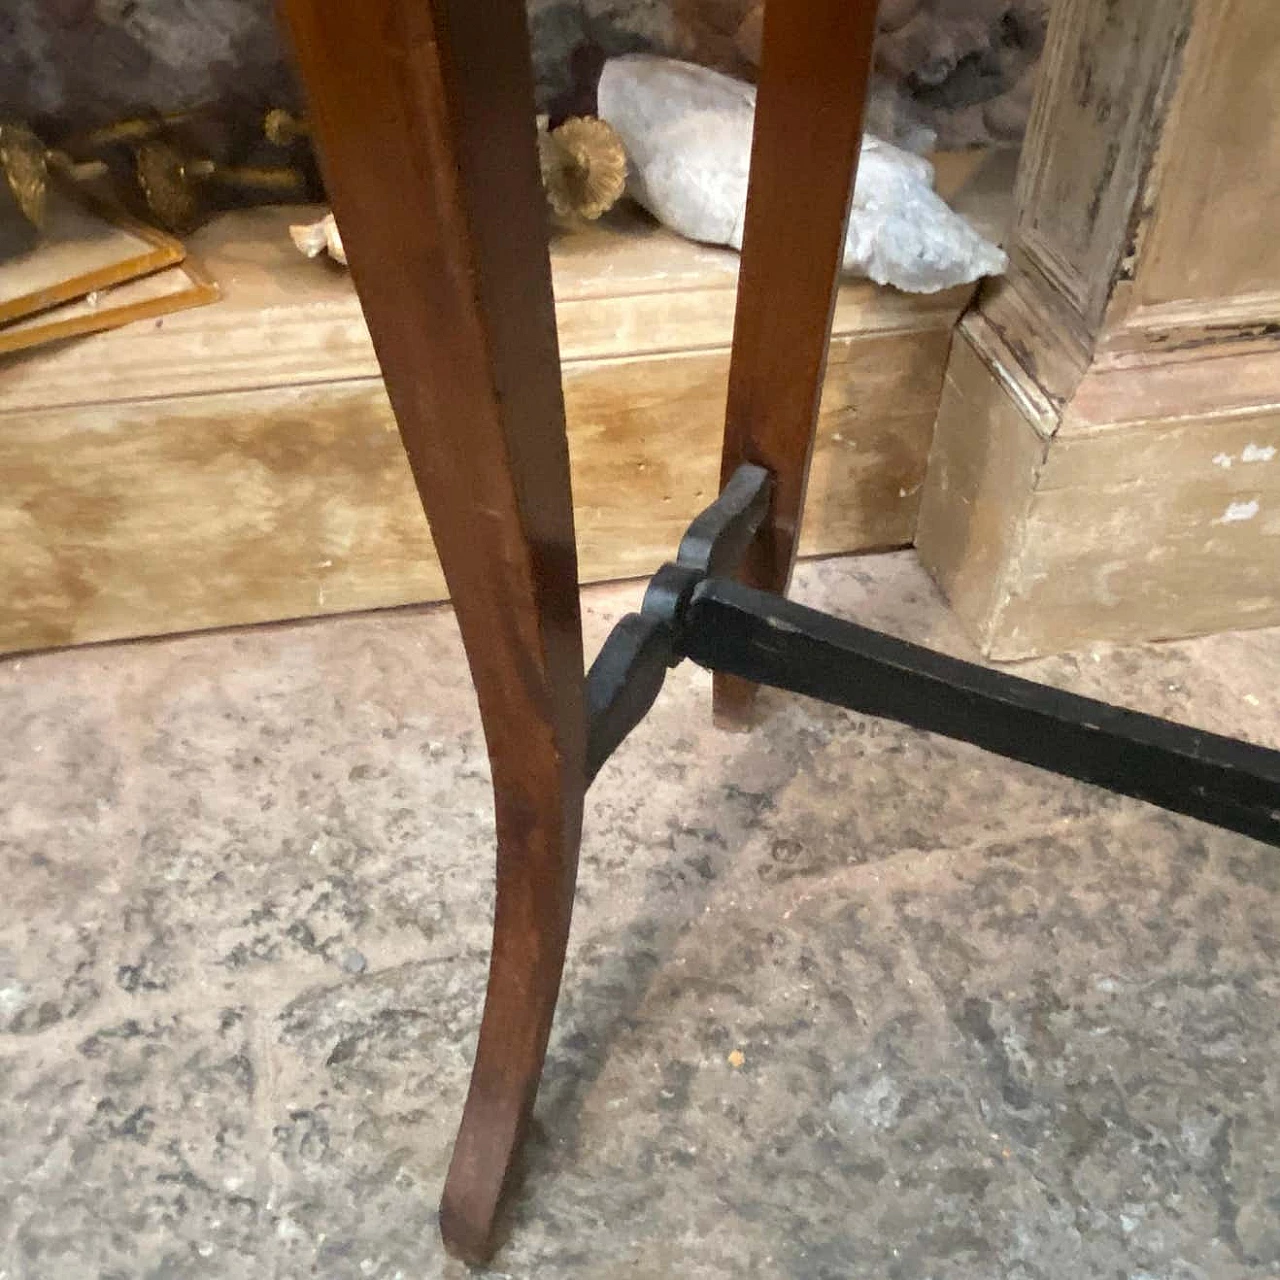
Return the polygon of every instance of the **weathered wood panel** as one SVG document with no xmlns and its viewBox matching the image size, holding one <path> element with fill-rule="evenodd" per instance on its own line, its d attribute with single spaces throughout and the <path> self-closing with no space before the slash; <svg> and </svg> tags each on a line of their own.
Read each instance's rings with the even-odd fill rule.
<svg viewBox="0 0 1280 1280">
<path fill-rule="evenodd" d="M 1280 413 L 1261 413 L 1225 419 L 1210 418 L 1144 425 L 1068 442 L 1051 451 L 1030 500 L 1016 553 L 1005 573 L 998 616 L 992 619 L 989 653 L 998 658 L 1018 658 L 1078 645 L 1081 635 L 1122 642 L 1192 635 L 1232 627 L 1276 625 L 1280 616 Z"/>
<path fill-rule="evenodd" d="M 380 380 L 357 381 L 0 416 L 0 546 L 0 650 L 15 650 L 438 600 L 447 594 Z M 645 575 L 672 555 L 686 523 L 715 491 L 729 353 L 721 350 L 650 359 L 579 363 L 565 368 L 565 384 L 582 571 L 585 581 Z M 803 547 L 810 554 L 907 543 L 911 538 L 949 336 L 941 330 L 836 340 L 830 364 Z"/>
<path fill-rule="evenodd" d="M 1128 420 L 1081 423 L 1046 437 L 1028 408 L 1037 392 L 997 334 L 975 313 L 959 329 L 946 377 L 919 518 L 917 542 L 921 557 L 985 652 L 996 659 L 1018 659 L 1077 646 L 1086 640 L 1135 641 L 1280 622 L 1280 403 L 1208 405 L 1208 387 L 1179 405 L 1174 396 L 1147 396 L 1147 412 Z M 1152 371 L 1141 369 L 1106 376 L 1113 398 L 1100 396 L 1092 408 L 1101 414 L 1108 403 L 1138 414 Z M 1176 368 L 1213 380 L 1212 363 L 1234 367 L 1259 357 L 1238 357 Z"/>
<path fill-rule="evenodd" d="M 1176 81 L 1176 63 L 1191 20 L 1196 0 L 1169 0 L 1153 5 L 1147 0 L 1059 0 L 1054 9 L 1040 73 L 1041 80 L 1029 123 L 1016 195 L 1015 247 L 1089 328 L 1101 322 L 1126 246 L 1126 233 L 1133 203 L 1145 180 L 1169 95 Z"/>
<path fill-rule="evenodd" d="M 918 529 L 918 548 L 988 654 L 1020 658 L 1097 639 L 1136 640 L 1280 621 L 1280 330 L 1280 247 L 1270 229 L 1280 184 L 1280 28 L 1269 0 L 1064 0 L 1056 7 L 1019 181 L 1010 277 L 983 291 L 978 310 L 963 319 L 946 381 Z"/>
<path fill-rule="evenodd" d="M 945 378 L 923 490 L 916 539 L 922 562 L 943 587 L 953 607 L 984 647 L 989 643 L 1003 600 L 1006 576 L 1014 560 L 1039 467 L 1049 445 L 1031 426 L 1015 391 L 1002 381 L 990 358 L 990 335 L 984 351 L 963 328 L 957 332 Z"/>
<path fill-rule="evenodd" d="M 1251 296 L 1257 299 L 1254 320 L 1280 320 L 1280 238 L 1276 234 L 1276 208 L 1280 198 L 1280 18 L 1273 0 L 1218 0 L 1201 6 L 1186 49 L 1183 82 L 1162 145 L 1158 197 L 1135 282 L 1135 303 L 1142 307 L 1193 300 L 1208 304 Z"/>
</svg>

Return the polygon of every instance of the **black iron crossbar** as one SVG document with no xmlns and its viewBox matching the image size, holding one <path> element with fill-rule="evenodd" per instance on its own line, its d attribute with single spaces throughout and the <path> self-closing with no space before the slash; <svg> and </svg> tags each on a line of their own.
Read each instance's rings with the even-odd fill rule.
<svg viewBox="0 0 1280 1280">
<path fill-rule="evenodd" d="M 759 467 L 743 466 L 718 499 L 692 523 L 674 563 L 663 566 L 652 580 L 640 613 L 629 615 L 614 629 L 588 675 L 588 775 L 590 779 L 653 704 L 669 667 L 686 656 L 702 666 L 971 743 L 1005 757 L 1029 763 L 1280 845 L 1280 752 L 1118 707 L 955 659 L 726 579 L 764 518 L 771 488 L 769 474 Z"/>
<path fill-rule="evenodd" d="M 694 588 L 710 575 L 731 572 L 743 556 L 768 511 L 773 479 L 766 469 L 746 463 L 737 469 L 717 499 L 691 522 L 680 544 L 675 562 L 663 565 L 649 584 L 640 612 L 626 615 L 613 629 L 588 673 L 586 692 L 588 719 L 586 774 L 589 783 L 609 756 L 649 710 L 661 690 L 667 669 L 681 660 L 680 635 L 684 613 Z"/>
<path fill-rule="evenodd" d="M 684 654 L 701 666 L 975 744 L 991 752 L 1090 783 L 1280 845 L 1280 752 L 1137 712 L 961 661 L 731 581 L 708 579 L 695 588 L 683 621 Z"/>
</svg>

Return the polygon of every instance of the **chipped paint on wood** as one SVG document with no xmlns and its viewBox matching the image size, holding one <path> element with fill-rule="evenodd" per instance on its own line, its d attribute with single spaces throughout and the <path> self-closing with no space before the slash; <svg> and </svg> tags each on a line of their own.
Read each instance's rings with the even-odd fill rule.
<svg viewBox="0 0 1280 1280">
<path fill-rule="evenodd" d="M 1228 524 L 1251 520 L 1257 516 L 1261 505 L 1257 499 L 1252 499 L 1247 501 L 1238 501 L 1230 503 L 1224 513 L 1212 523 L 1219 524 Z"/>
<path fill-rule="evenodd" d="M 990 656 L 1016 659 L 1101 639 L 1137 640 L 1280 622 L 1280 468 L 1267 466 L 1280 450 L 1280 240 L 1270 233 L 1280 189 L 1280 167 L 1251 160 L 1278 154 L 1280 103 L 1268 75 L 1280 56 L 1280 30 L 1268 0 L 1062 0 L 1055 8 L 1019 181 L 1010 277 L 983 291 L 978 308 L 963 319 L 949 366 L 920 517 L 918 549 Z"/>
<path fill-rule="evenodd" d="M 1241 461 L 1245 463 L 1268 462 L 1274 459 L 1277 453 L 1277 447 L 1269 445 L 1265 446 L 1260 446 L 1250 442 L 1241 453 Z"/>
</svg>

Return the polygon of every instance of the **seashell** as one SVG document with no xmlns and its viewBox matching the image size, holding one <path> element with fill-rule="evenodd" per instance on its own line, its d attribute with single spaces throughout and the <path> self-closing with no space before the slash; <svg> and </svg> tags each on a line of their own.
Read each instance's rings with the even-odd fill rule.
<svg viewBox="0 0 1280 1280">
<path fill-rule="evenodd" d="M 263 120 L 263 134 L 267 141 L 276 146 L 287 147 L 301 140 L 310 138 L 311 132 L 309 122 L 282 108 L 273 108 L 267 112 Z"/>
<path fill-rule="evenodd" d="M 597 219 L 614 206 L 624 193 L 626 183 L 627 157 L 618 133 L 603 120 L 586 117 L 572 117 L 552 131 L 539 127 L 539 151 L 543 182 L 549 204 L 555 214 L 563 218 Z"/>
<path fill-rule="evenodd" d="M 546 116 L 537 120 L 539 152 L 543 181 L 549 206 L 561 218 L 597 219 L 615 205 L 625 191 L 627 166 L 626 156 L 617 133 L 602 120 L 575 116 L 553 130 L 548 130 Z M 333 213 L 329 213 L 316 223 L 290 225 L 289 232 L 295 246 L 309 258 L 325 252 L 342 265 L 348 262 Z"/>
<path fill-rule="evenodd" d="M 149 208 L 159 222 L 169 230 L 181 233 L 189 231 L 197 224 L 202 212 L 202 204 L 197 194 L 197 181 L 202 174 L 193 173 L 189 164 L 175 147 L 163 140 L 150 140 L 138 147 L 134 156 L 136 180 Z"/>
<path fill-rule="evenodd" d="M 311 224 L 292 224 L 289 229 L 290 235 L 296 247 L 307 257 L 315 257 L 326 250 L 330 257 L 346 266 L 347 260 L 341 237 L 334 216 L 330 211 L 323 219 Z"/>
<path fill-rule="evenodd" d="M 268 197 L 277 201 L 303 198 L 307 192 L 306 176 L 299 168 L 286 166 L 245 166 L 221 165 L 205 157 L 188 155 L 166 139 L 154 139 L 142 143 L 134 153 L 136 180 L 151 213 L 168 230 L 180 234 L 193 230 L 210 208 L 209 188 L 220 188 L 223 193 Z"/>
<path fill-rule="evenodd" d="M 47 151 L 41 140 L 26 126 L 14 124 L 0 124 L 0 171 L 7 182 L 24 217 L 36 228 L 43 224 L 48 180 Z"/>
</svg>

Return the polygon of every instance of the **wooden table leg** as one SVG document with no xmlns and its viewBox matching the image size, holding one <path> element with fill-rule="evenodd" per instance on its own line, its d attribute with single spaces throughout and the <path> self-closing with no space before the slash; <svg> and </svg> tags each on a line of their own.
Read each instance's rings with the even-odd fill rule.
<svg viewBox="0 0 1280 1280">
<path fill-rule="evenodd" d="M 494 946 L 476 1063 L 441 1207 L 441 1227 L 450 1250 L 473 1261 L 487 1257 L 501 1190 L 524 1132 L 540 1076 L 563 964 L 574 889 L 584 787 L 583 665 L 569 471 L 542 190 L 536 160 L 534 96 L 522 0 L 281 0 L 302 71 L 326 179 L 353 275 L 450 589 L 476 687 L 492 765 L 498 846 Z"/>
<path fill-rule="evenodd" d="M 762 55 L 730 374 L 721 481 L 724 485 L 742 461 L 768 467 L 776 481 L 771 515 L 745 558 L 739 577 L 753 587 L 784 593 L 793 567 L 817 418 L 840 263 L 862 133 L 862 119 L 875 32 L 876 0 L 766 0 Z M 750 722 L 756 686 L 731 676 L 716 675 L 714 701 L 716 720 L 727 728 L 746 728 Z"/>
</svg>

